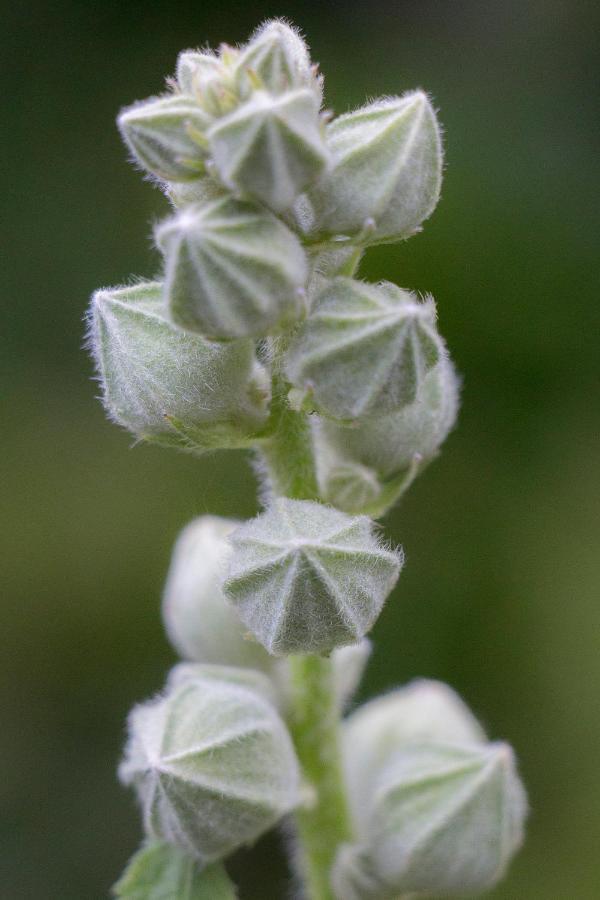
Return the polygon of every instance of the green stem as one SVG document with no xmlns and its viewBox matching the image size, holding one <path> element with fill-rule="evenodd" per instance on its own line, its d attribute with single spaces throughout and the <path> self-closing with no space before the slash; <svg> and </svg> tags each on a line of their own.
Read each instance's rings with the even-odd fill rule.
<svg viewBox="0 0 600 900">
<path fill-rule="evenodd" d="M 338 845 L 351 839 L 352 833 L 342 772 L 339 730 L 339 711 L 335 696 L 331 659 L 312 655 L 290 657 L 289 662 L 291 697 L 289 720 L 290 730 L 307 785 L 308 795 L 305 805 L 296 811 L 296 822 L 300 854 L 299 863 L 300 873 L 305 883 L 306 895 L 311 900 L 334 900 L 330 884 L 330 872 Z"/>
</svg>

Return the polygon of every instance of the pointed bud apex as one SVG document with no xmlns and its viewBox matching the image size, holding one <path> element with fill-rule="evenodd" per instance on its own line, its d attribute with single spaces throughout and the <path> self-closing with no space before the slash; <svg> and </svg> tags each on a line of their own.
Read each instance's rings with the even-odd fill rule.
<svg viewBox="0 0 600 900">
<path fill-rule="evenodd" d="M 129 740 L 119 772 L 122 782 L 135 785 L 143 811 L 145 828 L 148 835 L 178 846 L 204 863 L 225 857 L 238 847 L 254 840 L 294 807 L 298 800 L 298 766 L 287 730 L 273 707 L 262 697 L 247 687 L 224 680 L 200 677 L 183 681 L 159 698 L 136 707 L 129 717 Z"/>
<path fill-rule="evenodd" d="M 379 515 L 405 490 L 425 464 L 433 458 L 455 422 L 458 408 L 458 382 L 450 361 L 444 356 L 434 368 L 425 376 L 415 401 L 398 412 L 368 417 L 355 426 L 341 426 L 325 419 L 313 420 L 320 494 L 330 502 L 353 511 L 362 509 L 361 502 L 374 515 Z"/>
<path fill-rule="evenodd" d="M 301 244 L 292 232 L 270 212 L 254 204 L 237 201 L 226 197 L 207 204 L 185 207 L 181 212 L 158 227 L 155 238 L 166 258 L 165 295 L 172 318 L 179 325 L 214 339 L 227 339 L 251 336 L 257 337 L 294 322 L 304 310 L 302 294 L 307 276 L 307 264 Z"/>
<path fill-rule="evenodd" d="M 321 174 L 327 162 L 328 156 L 321 132 L 318 113 L 318 100 L 310 90 L 300 89 L 275 97 L 264 91 L 255 91 L 250 99 L 233 112 L 216 121 L 209 131 L 209 139 L 212 155 L 222 181 L 231 190 L 237 190 L 258 200 L 277 212 L 289 209 L 298 195 Z"/>
<path fill-rule="evenodd" d="M 350 799 L 357 820 L 363 819 L 372 795 L 374 782 L 392 757 L 411 743 L 425 741 L 467 743 L 483 742 L 487 738 L 479 723 L 459 696 L 448 685 L 432 680 L 420 679 L 360 706 L 344 723 L 343 744 L 344 759 Z"/>
<path fill-rule="evenodd" d="M 433 300 L 420 302 L 416 296 L 388 282 L 372 285 L 348 278 L 338 277 L 328 283 L 317 297 L 311 314 L 296 337 L 287 354 L 286 369 L 289 380 L 307 393 L 306 403 L 322 414 L 338 420 L 354 420 L 369 415 L 396 412 L 414 401 L 427 374 L 439 360 L 444 351 L 435 327 L 436 315 Z"/>
<path fill-rule="evenodd" d="M 298 30 L 279 20 L 273 20 L 265 23 L 257 29 L 247 45 L 241 50 L 236 67 L 236 80 L 243 97 L 247 98 L 254 88 L 253 81 L 257 79 L 272 94 L 281 94 L 289 90 L 304 87 L 314 89 L 321 103 L 321 83 L 314 73 L 307 47 Z"/>
<path fill-rule="evenodd" d="M 118 125 L 123 139 L 136 159 L 146 170 L 160 178 L 169 181 L 188 181 L 200 177 L 204 171 L 204 162 L 206 155 L 203 137 L 210 121 L 208 117 L 192 98 L 180 95 L 172 95 L 151 99 L 125 109 L 118 118 Z"/>
<path fill-rule="evenodd" d="M 214 77 L 223 77 L 225 70 L 222 60 L 212 51 L 188 50 L 180 53 L 177 60 L 176 77 L 180 89 L 184 94 L 195 96 L 201 88 L 204 81 Z"/>
<path fill-rule="evenodd" d="M 381 886 L 379 893 L 366 893 L 362 896 L 391 897 L 406 893 L 464 896 L 489 889 L 499 880 L 521 842 L 526 808 L 525 793 L 516 771 L 512 749 L 506 744 L 461 745 L 451 744 L 416 744 L 398 755 L 382 773 L 374 791 L 368 821 L 362 824 L 362 843 L 354 848 L 346 847 L 337 859 L 333 878 L 339 898 L 361 897 L 360 892 L 343 887 L 347 877 L 357 886 L 356 872 L 362 869 L 371 885 L 376 878 Z"/>
<path fill-rule="evenodd" d="M 241 523 L 213 516 L 201 516 L 186 526 L 176 542 L 163 596 L 163 616 L 168 636 L 176 650 L 185 658 L 201 663 L 222 663 L 226 665 L 267 670 L 272 668 L 273 661 L 261 645 L 248 634 L 233 606 L 225 598 L 221 589 L 222 577 L 231 553 L 231 546 L 226 538 Z"/>
<path fill-rule="evenodd" d="M 401 550 L 394 552 L 382 547 L 373 533 L 373 523 L 365 517 L 351 517 L 317 502 L 276 499 L 268 510 L 233 533 L 230 539 L 234 549 L 225 586 L 225 593 L 235 605 L 242 620 L 269 652 L 277 656 L 299 653 L 327 653 L 337 646 L 355 643 L 372 627 L 386 598 L 396 582 L 403 562 Z"/>
<path fill-rule="evenodd" d="M 181 330 L 166 319 L 163 310 L 162 285 L 158 283 L 143 283 L 130 287 L 97 291 L 93 297 L 90 315 L 90 343 L 103 389 L 104 402 L 110 417 L 143 440 L 193 450 L 247 445 L 266 420 L 269 392 L 267 375 L 256 360 L 252 341 L 218 344 L 208 342 L 198 335 Z"/>
<path fill-rule="evenodd" d="M 442 155 L 440 132 L 434 111 L 426 95 L 419 90 L 400 97 L 377 102 L 335 119 L 327 128 L 327 143 L 332 156 L 332 167 L 310 193 L 315 215 L 313 227 L 318 233 L 360 235 L 365 243 L 391 242 L 410 236 L 432 212 L 438 201 L 441 183 Z M 367 231 L 364 225 L 370 218 L 373 226 Z"/>
</svg>

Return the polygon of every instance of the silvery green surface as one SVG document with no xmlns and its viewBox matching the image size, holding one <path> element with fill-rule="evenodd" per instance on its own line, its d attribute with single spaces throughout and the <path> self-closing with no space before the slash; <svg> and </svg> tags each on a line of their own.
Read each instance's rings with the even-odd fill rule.
<svg viewBox="0 0 600 900">
<path fill-rule="evenodd" d="M 328 162 L 328 155 L 323 136 L 319 111 L 319 99 L 311 89 L 300 88 L 275 96 L 263 90 L 256 90 L 249 99 L 230 113 L 215 121 L 208 132 L 210 152 L 221 181 L 230 190 L 254 198 L 279 213 L 289 209 L 298 195 L 319 177 Z"/>
<path fill-rule="evenodd" d="M 306 258 L 298 238 L 270 212 L 253 203 L 239 202 L 227 196 L 208 203 L 187 205 L 174 216 L 158 226 L 155 233 L 157 243 L 165 257 L 164 297 L 174 323 L 214 339 L 229 339 L 263 335 L 294 322 L 304 310 L 304 289 L 308 274 Z"/>
<path fill-rule="evenodd" d="M 222 578 L 231 554 L 231 546 L 227 540 L 228 536 L 240 523 L 236 521 L 213 516 L 201 516 L 189 523 L 180 534 L 175 545 L 163 595 L 163 618 L 168 636 L 176 650 L 186 659 L 201 663 L 221 663 L 225 665 L 270 670 L 273 661 L 261 645 L 248 634 L 233 606 L 226 599 L 221 588 Z"/>
<path fill-rule="evenodd" d="M 164 311 L 162 286 L 158 283 L 142 283 L 131 287 L 101 290 L 94 294 L 90 316 L 90 340 L 102 388 L 104 402 L 110 417 L 142 439 L 166 445 L 195 450 L 246 445 L 252 435 L 264 425 L 267 416 L 269 385 L 265 371 L 256 360 L 253 345 L 249 340 L 220 344 L 207 341 L 199 335 L 179 329 L 168 320 Z"/>
<path fill-rule="evenodd" d="M 245 687 L 262 696 L 273 705 L 279 707 L 281 703 L 275 683 L 265 672 L 246 666 L 238 666 L 231 664 L 187 662 L 179 662 L 169 671 L 166 681 L 166 691 L 177 688 L 190 681 L 198 681 L 203 684 L 209 681 L 226 682 Z"/>
<path fill-rule="evenodd" d="M 227 69 L 220 57 L 211 51 L 187 50 L 180 53 L 177 60 L 176 71 L 176 77 L 179 88 L 184 93 L 200 101 L 205 90 L 207 82 L 214 78 L 227 79 Z"/>
<path fill-rule="evenodd" d="M 343 751 L 349 798 L 356 820 L 360 822 L 371 799 L 373 785 L 383 768 L 395 754 L 414 742 L 432 741 L 466 743 L 480 743 L 486 740 L 485 732 L 465 703 L 448 685 L 433 680 L 419 679 L 376 698 L 357 708 L 345 721 L 343 727 Z"/>
<path fill-rule="evenodd" d="M 195 859 L 174 846 L 161 841 L 148 841 L 130 860 L 124 873 L 112 890 L 113 895 L 120 900 L 184 900 L 235 900 L 237 895 L 233 885 L 221 864 L 213 864 L 201 869 Z"/>
<path fill-rule="evenodd" d="M 422 301 L 415 295 L 388 282 L 372 285 L 350 278 L 338 277 L 328 281 L 315 300 L 311 313 L 296 336 L 286 356 L 286 372 L 291 383 L 305 392 L 307 404 L 326 416 L 340 420 L 354 420 L 370 415 L 397 412 L 415 401 L 427 374 L 440 359 L 445 351 L 436 329 L 436 311 L 432 298 Z"/>
<path fill-rule="evenodd" d="M 372 522 L 365 517 L 352 517 L 319 503 L 279 498 L 263 513 L 234 532 L 230 539 L 234 548 L 225 583 L 225 592 L 237 609 L 242 620 L 269 652 L 279 656 L 295 653 L 325 653 L 337 646 L 355 643 L 367 633 L 377 617 L 386 598 L 396 582 L 403 562 L 402 552 L 385 549 L 374 535 Z"/>
<path fill-rule="evenodd" d="M 382 771 L 374 787 L 367 816 L 360 824 L 361 840 L 352 848 L 345 847 L 338 857 L 333 877 L 338 900 L 349 900 L 353 897 L 393 898 L 400 894 L 462 896 L 487 890 L 498 881 L 521 842 L 527 807 L 524 791 L 516 770 L 512 749 L 505 744 L 462 744 L 414 743 L 398 754 Z M 360 885 L 363 880 L 370 887 L 362 893 Z"/>
<path fill-rule="evenodd" d="M 298 766 L 288 732 L 273 706 L 258 693 L 246 686 L 216 677 L 195 677 L 178 680 L 165 695 L 134 708 L 129 719 L 129 739 L 119 771 L 122 782 L 135 786 L 141 806 L 147 835 L 178 846 L 203 863 L 221 859 L 243 844 L 250 843 L 292 809 L 298 801 Z"/>
<path fill-rule="evenodd" d="M 272 20 L 266 22 L 255 31 L 248 42 L 241 50 L 235 65 L 235 81 L 241 96 L 249 96 L 259 83 L 276 96 L 292 89 L 305 87 L 314 90 L 320 102 L 322 94 L 322 83 L 316 74 L 305 42 L 297 29 L 280 20 Z"/>
<path fill-rule="evenodd" d="M 398 97 L 380 100 L 335 119 L 328 125 L 326 135 L 327 146 L 332 158 L 330 169 L 309 192 L 312 209 L 309 230 L 321 234 L 342 234 L 354 237 L 361 235 L 364 243 L 392 242 L 411 236 L 432 212 L 438 201 L 441 186 L 442 152 L 440 132 L 435 113 L 427 96 L 420 90 Z"/>
<path fill-rule="evenodd" d="M 169 181 L 187 181 L 196 179 L 203 173 L 205 153 L 202 138 L 211 120 L 191 97 L 175 94 L 150 99 L 134 105 L 122 111 L 117 121 L 123 138 L 137 162 L 148 171 L 159 178 Z"/>
</svg>

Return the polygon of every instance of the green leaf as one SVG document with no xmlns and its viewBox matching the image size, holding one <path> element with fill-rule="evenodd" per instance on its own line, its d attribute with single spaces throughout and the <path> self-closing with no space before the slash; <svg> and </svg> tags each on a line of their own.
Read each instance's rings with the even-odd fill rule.
<svg viewBox="0 0 600 900">
<path fill-rule="evenodd" d="M 154 841 L 145 845 L 131 858 L 123 875 L 113 888 L 113 895 L 120 900 L 235 900 L 237 893 L 222 864 L 216 863 L 201 870 L 194 859 L 177 848 L 164 842 Z"/>
</svg>

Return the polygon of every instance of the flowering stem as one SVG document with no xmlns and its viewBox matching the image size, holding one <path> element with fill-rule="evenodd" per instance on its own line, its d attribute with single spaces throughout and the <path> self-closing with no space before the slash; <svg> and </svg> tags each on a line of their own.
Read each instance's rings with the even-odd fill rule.
<svg viewBox="0 0 600 900">
<path fill-rule="evenodd" d="M 309 792 L 307 803 L 296 811 L 296 821 L 299 849 L 299 867 L 308 900 L 334 900 L 330 884 L 330 872 L 338 845 L 351 839 L 352 833 L 342 771 L 339 732 L 339 710 L 334 691 L 331 659 L 313 655 L 289 657 L 291 695 L 291 710 L 289 714 L 289 726 Z"/>
</svg>

